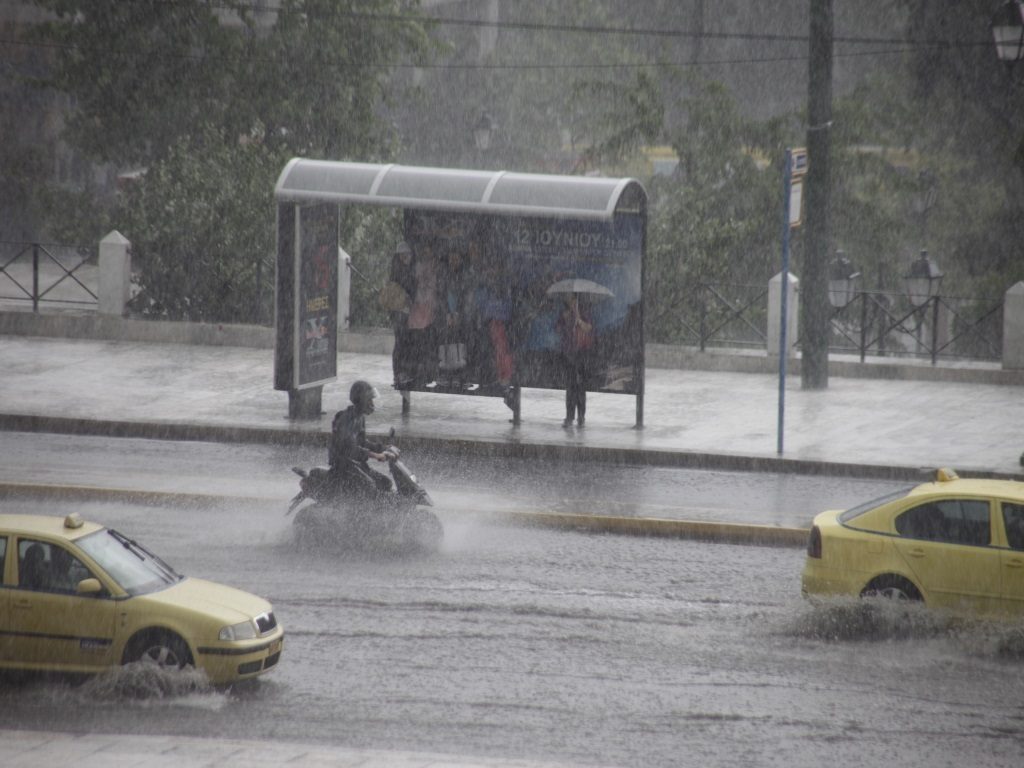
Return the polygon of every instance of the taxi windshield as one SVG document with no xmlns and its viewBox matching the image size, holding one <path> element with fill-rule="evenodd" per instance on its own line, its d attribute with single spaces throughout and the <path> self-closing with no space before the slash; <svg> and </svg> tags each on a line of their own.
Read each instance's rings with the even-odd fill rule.
<svg viewBox="0 0 1024 768">
<path fill-rule="evenodd" d="M 76 544 L 130 595 L 146 594 L 178 582 L 184 577 L 141 545 L 112 529 L 105 529 L 76 540 Z"/>
</svg>

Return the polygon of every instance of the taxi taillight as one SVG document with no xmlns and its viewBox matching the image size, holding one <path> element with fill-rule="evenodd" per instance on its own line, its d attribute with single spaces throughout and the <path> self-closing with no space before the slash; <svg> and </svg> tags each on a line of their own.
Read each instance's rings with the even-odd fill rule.
<svg viewBox="0 0 1024 768">
<path fill-rule="evenodd" d="M 819 559 L 822 557 L 822 542 L 820 530 L 817 526 L 812 526 L 808 540 L 807 551 L 808 557 Z"/>
</svg>

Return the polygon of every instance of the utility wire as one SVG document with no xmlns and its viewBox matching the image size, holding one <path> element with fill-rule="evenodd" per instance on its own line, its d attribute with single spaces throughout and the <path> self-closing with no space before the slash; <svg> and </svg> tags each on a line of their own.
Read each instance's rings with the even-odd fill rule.
<svg viewBox="0 0 1024 768">
<path fill-rule="evenodd" d="M 566 63 L 537 63 L 533 64 L 492 62 L 479 63 L 427 62 L 362 63 L 346 65 L 354 68 L 395 70 L 410 69 L 437 70 L 538 70 L 678 68 L 795 62 L 807 62 L 807 54 L 782 55 L 676 61 L 599 63 L 576 62 Z M 157 54 L 151 51 L 131 50 L 116 50 L 108 47 L 92 48 L 77 44 L 19 40 L 0 37 L 0 46 L 71 51 L 102 51 L 116 58 L 143 58 L 150 60 L 210 61 L 217 62 L 256 61 L 270 62 L 281 61 L 280 57 L 263 55 L 230 56 L 207 53 Z M 900 55 L 926 47 L 943 48 L 947 46 L 937 44 L 930 46 L 904 44 L 902 47 L 841 53 L 834 53 L 835 59 Z"/>
<path fill-rule="evenodd" d="M 717 32 L 654 28 L 590 25 L 500 20 L 472 19 L 350 11 L 329 11 L 330 16 L 357 20 L 380 21 L 391 23 L 422 23 L 428 25 L 585 34 L 596 35 L 616 35 L 640 37 L 687 38 L 702 40 L 732 40 L 809 43 L 809 34 L 780 34 L 756 32 Z M 873 37 L 853 35 L 833 35 L 833 42 L 839 44 L 909 44 L 915 46 L 991 46 L 993 41 L 958 43 L 945 39 L 926 39 L 910 40 L 899 37 Z M 286 9 L 259 2 L 230 4 L 212 0 L 204 4 L 209 8 L 231 12 L 242 10 L 256 14 L 294 15 L 309 16 L 308 11 L 302 8 Z M 180 5 L 183 0 L 160 0 L 161 4 Z"/>
<path fill-rule="evenodd" d="M 756 42 L 809 44 L 810 37 L 805 34 L 780 34 L 756 32 L 720 32 L 654 28 L 609 26 L 447 18 L 435 16 L 410 15 L 331 10 L 327 13 L 332 17 L 361 21 L 406 24 L 420 23 L 430 26 L 445 26 L 600 35 L 614 35 L 639 37 L 679 38 L 703 41 L 722 41 L 731 40 Z M 895 45 L 917 47 L 961 48 L 990 47 L 993 41 L 954 41 L 947 39 L 910 39 L 899 37 L 875 37 L 851 35 L 832 35 L 833 44 L 842 45 Z M 297 15 L 308 17 L 310 13 L 300 8 L 286 9 L 258 3 L 241 3 L 210 2 L 202 4 L 207 8 L 233 13 L 240 10 L 255 14 L 270 13 L 277 15 Z M 182 5 L 182 0 L 159 0 L 164 5 Z M 0 0 L 6 3 L 23 4 L 23 0 Z"/>
</svg>

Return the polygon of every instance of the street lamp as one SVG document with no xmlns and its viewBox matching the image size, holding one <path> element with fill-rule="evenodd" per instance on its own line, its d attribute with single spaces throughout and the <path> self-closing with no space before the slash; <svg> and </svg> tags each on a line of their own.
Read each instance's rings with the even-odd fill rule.
<svg viewBox="0 0 1024 768">
<path fill-rule="evenodd" d="M 908 271 L 904 278 L 907 294 L 912 304 L 918 308 L 925 306 L 937 295 L 944 273 L 942 273 L 935 261 L 930 258 L 926 250 L 921 250 L 918 258 L 912 262 Z"/>
<path fill-rule="evenodd" d="M 485 151 L 489 148 L 491 139 L 492 132 L 495 127 L 493 120 L 487 111 L 483 111 L 473 127 L 473 135 L 476 148 L 481 152 Z"/>
<path fill-rule="evenodd" d="M 838 250 L 830 266 L 829 288 L 828 295 L 831 305 L 838 309 L 845 307 L 853 301 L 857 294 L 861 273 L 855 269 L 852 263 L 845 255 L 844 250 Z"/>
<path fill-rule="evenodd" d="M 1010 66 L 1024 58 L 1024 2 L 1020 0 L 1011 0 L 1003 4 L 992 18 L 991 28 L 998 58 Z"/>
<path fill-rule="evenodd" d="M 926 243 L 928 214 L 936 203 L 938 191 L 938 184 L 935 174 L 926 168 L 918 173 L 917 186 L 917 191 L 914 197 L 913 206 L 915 213 L 919 215 L 922 241 Z"/>
</svg>

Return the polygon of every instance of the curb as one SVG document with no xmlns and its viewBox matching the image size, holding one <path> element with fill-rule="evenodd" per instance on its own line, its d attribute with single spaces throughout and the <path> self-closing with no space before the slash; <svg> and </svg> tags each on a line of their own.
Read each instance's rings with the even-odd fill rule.
<svg viewBox="0 0 1024 768">
<path fill-rule="evenodd" d="M 422 449 L 441 448 L 455 454 L 468 453 L 495 458 L 517 458 L 663 467 L 671 468 L 827 476 L 914 482 L 923 482 L 932 476 L 936 467 L 874 465 L 749 455 L 537 443 L 510 443 L 504 440 L 433 437 L 399 434 L 403 445 Z M 20 414 L 0 414 L 0 430 L 147 439 L 263 444 L 325 448 L 329 437 L 326 428 L 294 426 L 278 428 L 245 427 L 177 422 L 146 422 L 108 421 Z M 1024 480 L 1024 475 L 956 467 L 961 478 Z"/>
<path fill-rule="evenodd" d="M 695 540 L 722 543 L 786 547 L 805 547 L 809 529 L 759 525 L 680 520 L 642 517 L 638 518 L 531 511 L 501 511 L 487 514 L 516 525 L 578 532 Z M 273 502 L 277 499 L 188 493 L 141 491 L 126 489 L 79 486 L 57 486 L 14 483 L 0 483 L 0 498 L 22 498 L 77 501 L 116 501 L 154 506 L 170 503 L 196 505 L 211 505 L 228 502 Z M 281 499 L 282 508 L 288 502 Z"/>
</svg>

